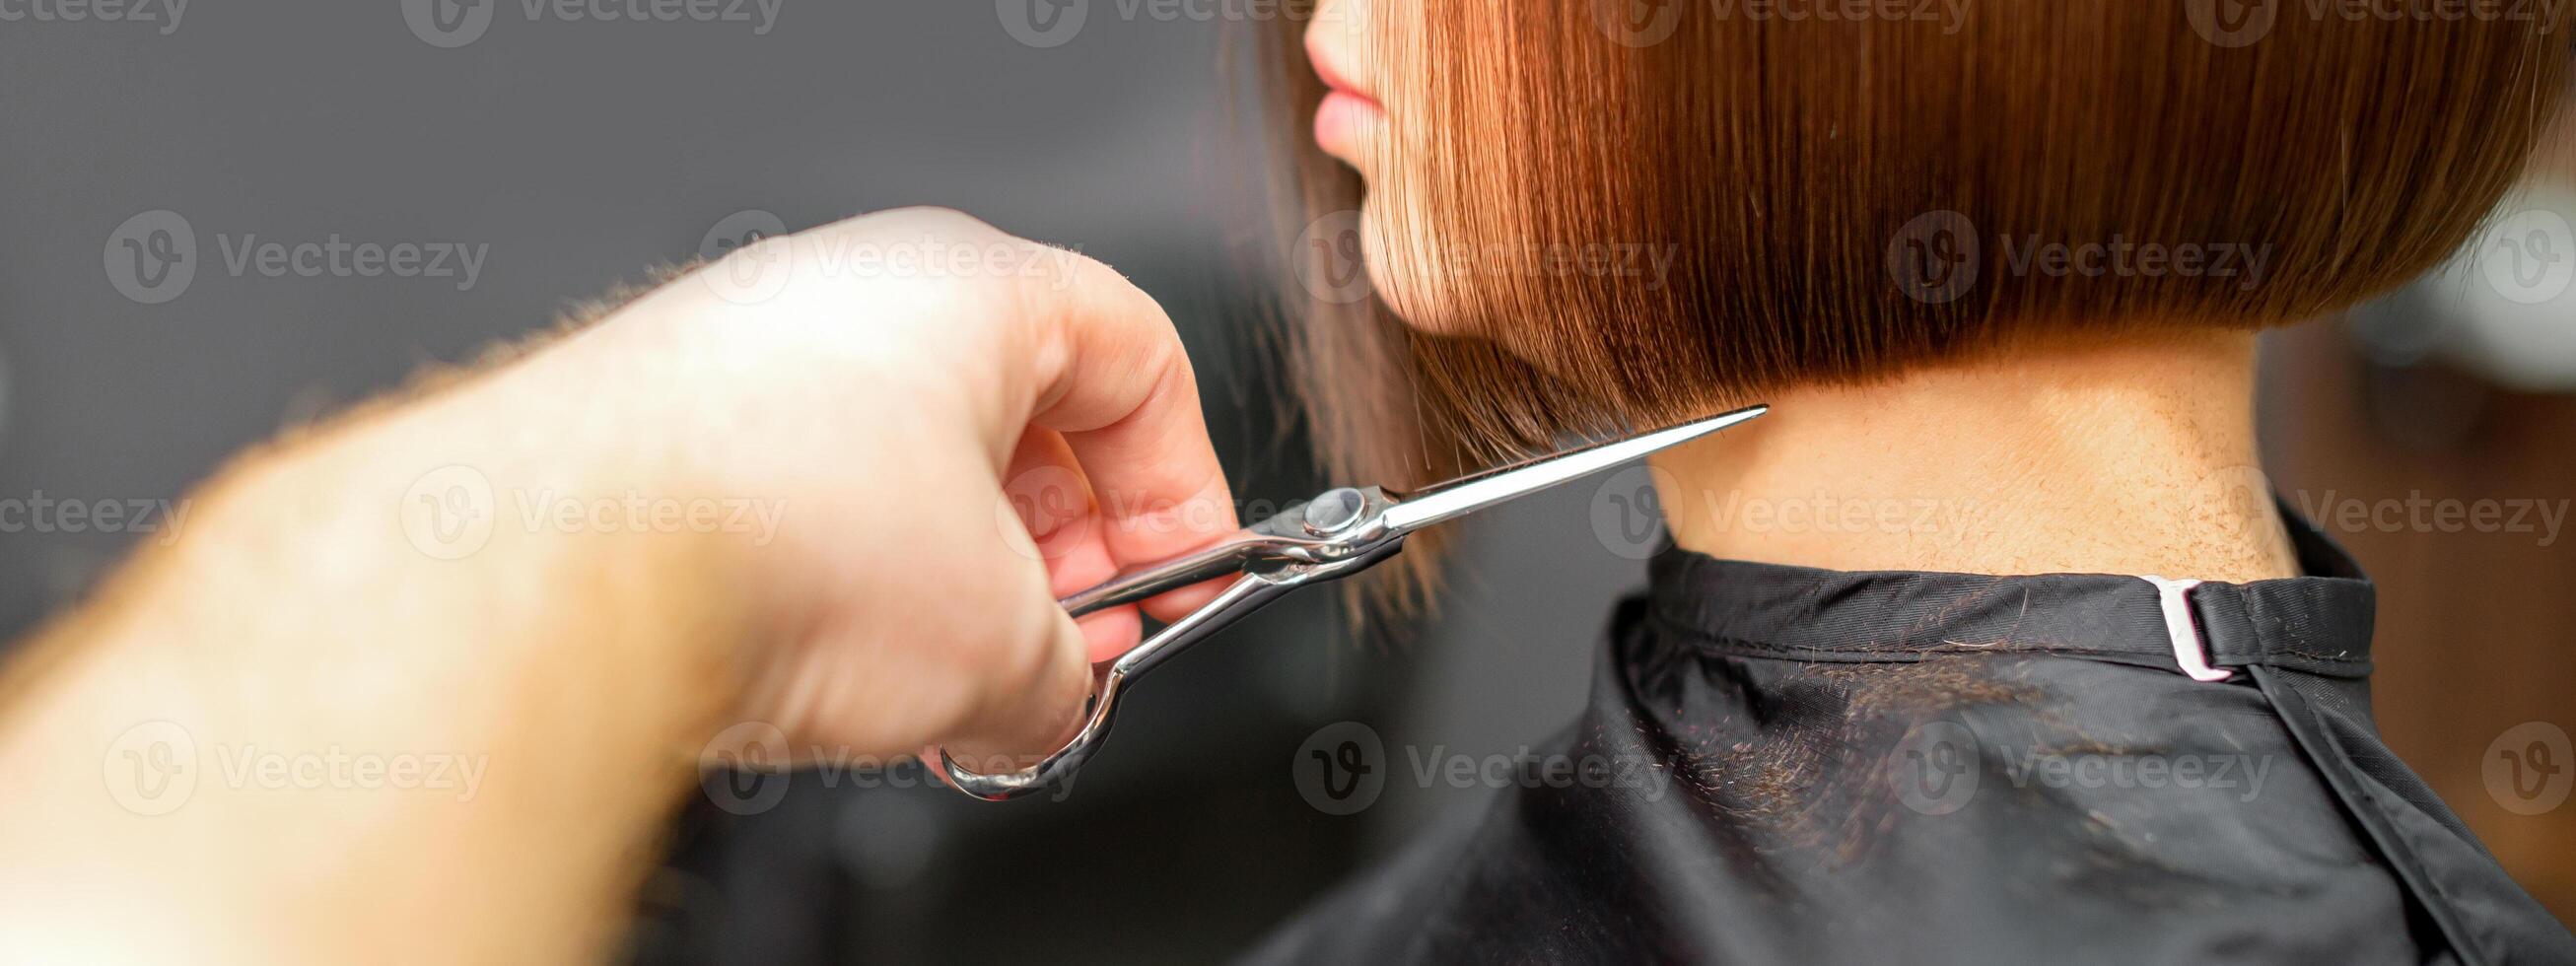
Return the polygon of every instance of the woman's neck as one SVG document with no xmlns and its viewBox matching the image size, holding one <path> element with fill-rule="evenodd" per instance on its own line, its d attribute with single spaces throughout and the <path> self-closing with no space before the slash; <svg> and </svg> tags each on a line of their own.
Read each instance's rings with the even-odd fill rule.
<svg viewBox="0 0 2576 966">
<path fill-rule="evenodd" d="M 2259 471 L 2253 428 L 2254 338 L 2244 333 L 2170 332 L 2075 348 L 2019 348 L 1982 359 L 1912 372 L 1890 382 L 1859 388 L 1800 388 L 1773 395 L 1770 415 L 1717 437 L 1671 451 L 1654 460 L 1660 499 L 1679 546 L 1720 557 L 1848 570 L 1901 569 L 2003 574 L 2099 572 L 2238 582 L 2296 575 L 2296 561 Z"/>
</svg>

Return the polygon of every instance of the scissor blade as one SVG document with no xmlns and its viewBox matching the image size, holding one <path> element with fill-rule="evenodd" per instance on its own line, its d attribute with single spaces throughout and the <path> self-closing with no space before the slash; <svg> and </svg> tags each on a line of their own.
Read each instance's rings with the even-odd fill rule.
<svg viewBox="0 0 2576 966">
<path fill-rule="evenodd" d="M 1768 406 L 1755 406 L 1621 440 L 1602 443 L 1542 458 L 1507 469 L 1476 475 L 1441 485 L 1395 503 L 1380 518 L 1391 533 L 1402 534 L 1507 502 L 1686 442 L 1766 414 Z"/>
</svg>

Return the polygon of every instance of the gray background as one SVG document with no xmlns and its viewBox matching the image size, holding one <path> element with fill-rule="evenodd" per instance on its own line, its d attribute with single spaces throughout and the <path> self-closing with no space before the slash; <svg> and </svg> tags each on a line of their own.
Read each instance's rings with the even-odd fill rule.
<svg viewBox="0 0 2576 966">
<path fill-rule="evenodd" d="M 0 497 L 175 499 L 240 447 L 398 384 L 423 363 L 465 361 L 481 345 L 541 328 L 569 302 L 698 254 L 712 225 L 742 209 L 766 209 L 799 228 L 891 205 L 955 205 L 1026 236 L 1077 247 L 1125 270 L 1172 309 L 1198 362 L 1221 452 L 1245 497 L 1293 497 L 1318 483 L 1282 437 L 1251 311 L 1263 293 L 1225 254 L 1257 229 L 1242 219 L 1247 182 L 1225 144 L 1216 23 L 1103 0 L 1060 46 L 1031 47 L 1005 27 L 1013 0 L 785 0 L 766 35 L 749 22 L 572 22 L 505 0 L 470 44 L 442 49 L 409 28 L 401 3 L 190 4 L 180 22 L 0 21 L 0 282 Z M 1541 739 L 1575 714 L 1608 600 L 1640 573 L 1592 529 L 1597 489 L 1585 486 L 1476 524 L 1452 577 L 1457 591 L 1438 630 L 1406 641 L 1352 641 L 1325 600 L 1294 600 L 1156 676 L 1121 722 L 1120 736 L 1067 802 L 984 807 L 924 789 L 857 791 L 796 785 L 775 810 L 739 818 L 696 803 L 674 830 L 674 862 L 648 888 L 635 953 L 647 961 L 931 960 L 1200 961 L 1235 950 L 1324 885 L 1432 822 L 1471 820 L 1492 790 L 1415 787 L 1408 754 L 1508 752 Z M 322 242 L 335 233 L 350 242 L 488 245 L 479 279 L 235 276 L 223 262 L 224 241 Z M 141 534 L 0 533 L 0 623 L 17 635 L 77 596 Z M 1383 740 L 1389 783 L 1375 805 L 1349 817 L 1310 808 L 1291 770 L 1302 741 L 1342 720 L 1364 723 Z M 194 281 L 164 304 L 135 302 L 111 283 L 118 227 L 155 209 L 184 216 L 197 244 Z"/>
</svg>

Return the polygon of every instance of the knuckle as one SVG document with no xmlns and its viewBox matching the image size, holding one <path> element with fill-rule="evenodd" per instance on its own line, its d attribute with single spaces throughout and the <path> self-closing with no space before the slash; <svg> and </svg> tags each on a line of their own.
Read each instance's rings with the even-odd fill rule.
<svg viewBox="0 0 2576 966">
<path fill-rule="evenodd" d="M 1194 367 L 1175 330 L 1167 321 L 1158 320 L 1154 323 L 1135 326 L 1132 344 L 1126 347 L 1136 373 L 1151 396 L 1168 398 L 1194 395 L 1196 389 Z"/>
</svg>

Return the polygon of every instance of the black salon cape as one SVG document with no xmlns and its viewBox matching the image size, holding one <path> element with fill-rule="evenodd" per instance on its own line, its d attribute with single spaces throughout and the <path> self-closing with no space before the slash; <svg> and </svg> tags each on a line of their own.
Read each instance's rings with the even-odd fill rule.
<svg viewBox="0 0 2576 966">
<path fill-rule="evenodd" d="M 2153 583 L 2111 575 L 1986 576 L 1903 572 L 1851 573 L 1726 561 L 1670 550 L 1651 562 L 1652 589 L 1619 606 L 1584 716 L 1514 776 L 1480 823 L 1410 846 L 1390 864 L 1328 896 L 1254 951 L 1251 963 L 2576 963 L 2576 940 L 2513 881 L 2375 733 L 2366 692 L 2374 589 L 2350 559 L 2307 524 L 2291 522 L 2306 577 L 2197 587 L 2186 597 L 2213 664 L 2239 670 L 2226 682 L 2197 682 L 2181 671 Z"/>
</svg>

